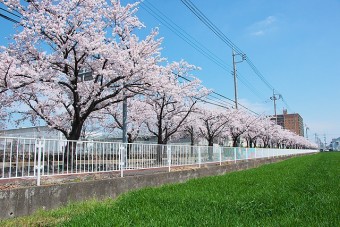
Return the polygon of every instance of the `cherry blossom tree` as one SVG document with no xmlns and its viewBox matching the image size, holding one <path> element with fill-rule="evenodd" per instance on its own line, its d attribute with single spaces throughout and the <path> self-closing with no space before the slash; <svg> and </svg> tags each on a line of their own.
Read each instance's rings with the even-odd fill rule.
<svg viewBox="0 0 340 227">
<path fill-rule="evenodd" d="M 146 121 L 146 125 L 149 131 L 152 135 L 156 136 L 158 144 L 167 144 L 171 138 L 176 136 L 176 133 L 178 133 L 188 117 L 195 109 L 196 105 L 201 98 L 208 94 L 209 91 L 201 85 L 201 82 L 190 74 L 191 71 L 198 68 L 183 61 L 179 62 L 174 62 L 162 68 L 159 75 L 157 90 L 153 90 L 149 94 L 145 95 L 145 110 L 148 114 Z M 159 150 L 157 153 L 157 160 L 161 161 L 160 152 Z M 181 78 L 193 79 L 188 81 L 184 80 L 181 81 Z"/>
<path fill-rule="evenodd" d="M 195 106 L 201 97 L 206 96 L 209 91 L 201 85 L 199 80 L 190 76 L 189 72 L 197 68 L 183 61 L 179 62 L 175 62 L 163 68 L 159 76 L 159 85 L 157 90 L 153 91 L 147 95 L 145 95 L 145 110 L 149 112 L 149 115 L 147 119 L 146 124 L 150 133 L 157 137 L 158 144 L 167 144 L 171 137 L 178 132 L 181 126 L 183 126 L 188 116 L 195 110 Z M 191 81 L 180 81 L 178 76 L 193 78 Z"/>
<path fill-rule="evenodd" d="M 13 37 L 14 42 L 2 52 L 8 53 L 6 60 L 15 59 L 18 70 L 8 72 L 5 76 L 1 74 L 1 78 L 6 77 L 21 83 L 17 86 L 13 87 L 12 91 L 25 104 L 31 109 L 25 113 L 35 119 L 43 119 L 49 126 L 62 132 L 68 140 L 79 140 L 84 122 L 93 113 L 121 101 L 127 97 L 131 97 L 153 81 L 152 75 L 160 59 L 159 53 L 160 39 L 156 40 L 157 30 L 152 31 L 145 39 L 141 40 L 133 33 L 144 26 L 136 16 L 137 7 L 138 3 L 122 6 L 118 0 L 112 1 L 100 0 L 96 1 L 88 0 L 77 1 L 61 0 L 54 1 L 44 0 L 31 1 L 26 5 L 14 0 L 1 2 L 20 13 L 24 19 L 20 22 L 24 29 Z"/>
<path fill-rule="evenodd" d="M 226 128 L 227 124 L 231 121 L 231 110 L 227 109 L 205 108 L 201 108 L 200 113 L 198 117 L 200 121 L 200 123 L 198 127 L 200 132 L 200 136 L 206 139 L 208 143 L 209 148 L 208 153 L 208 157 L 210 161 L 212 159 L 213 151 L 212 147 L 214 142 L 218 138 L 222 136 L 227 130 Z"/>
<path fill-rule="evenodd" d="M 195 110 L 191 113 L 189 115 L 183 124 L 183 127 L 180 128 L 178 133 L 178 137 L 181 138 L 188 138 L 190 139 L 191 151 L 191 155 L 195 154 L 194 153 L 194 148 L 195 144 L 198 144 L 198 140 L 200 137 L 199 129 L 199 125 L 201 122 L 199 119 L 200 114 L 199 109 L 198 111 L 196 107 Z"/>
<path fill-rule="evenodd" d="M 101 138 L 104 136 L 105 136 L 103 132 L 104 132 L 102 125 L 102 123 L 104 120 L 103 116 L 95 114 L 97 115 L 92 114 L 91 116 L 87 118 L 83 125 L 80 138 L 82 140 L 87 140 L 91 139 L 92 140 Z"/>
<path fill-rule="evenodd" d="M 246 132 L 248 131 L 250 126 L 258 119 L 256 118 L 242 110 L 232 110 L 231 115 L 232 115 L 232 119 L 227 126 L 231 137 L 233 142 L 233 147 L 237 147 L 241 136 Z"/>
<path fill-rule="evenodd" d="M 0 128 L 4 128 L 5 126 L 4 122 L 7 120 L 10 114 L 10 107 L 14 106 L 18 98 L 11 92 L 11 88 L 19 88 L 23 87 L 32 82 L 33 81 L 26 81 L 26 83 L 20 83 L 18 78 L 13 78 L 9 76 L 13 74 L 17 75 L 22 73 L 19 68 L 19 61 L 18 61 L 6 52 L 4 47 L 0 47 Z"/>
<path fill-rule="evenodd" d="M 5 127 L 5 123 L 8 119 L 8 113 L 7 108 L 11 107 L 10 106 L 10 103 L 6 100 L 10 100 L 9 99 L 6 93 L 0 93 L 0 111 L 0 129 L 4 129 Z"/>
<path fill-rule="evenodd" d="M 276 124 L 271 121 L 268 117 L 267 120 L 263 121 L 262 128 L 260 132 L 260 136 L 259 137 L 261 140 L 263 144 L 263 147 L 267 148 L 270 147 L 270 144 L 272 136 L 272 130 L 274 125 Z"/>
<path fill-rule="evenodd" d="M 280 125 L 274 124 L 271 129 L 271 136 L 270 147 L 275 148 L 273 147 L 280 148 L 281 146 L 281 144 L 284 140 L 284 136 L 283 136 L 286 131 Z"/>
<path fill-rule="evenodd" d="M 252 122 L 249 126 L 247 130 L 244 134 L 245 137 L 244 137 L 247 142 L 247 147 L 256 147 L 257 145 L 258 139 L 259 139 L 262 126 L 263 123 L 266 119 L 262 117 L 259 117 L 250 115 L 250 118 L 252 118 L 251 122 Z"/>
<path fill-rule="evenodd" d="M 199 141 L 197 141 L 200 137 L 199 127 L 201 123 L 200 119 L 199 119 L 201 115 L 200 108 L 196 107 L 194 111 L 189 115 L 181 128 L 180 133 L 180 137 L 185 138 L 189 138 L 191 146 L 194 146 Z"/>
<path fill-rule="evenodd" d="M 145 103 L 142 101 L 140 96 L 136 96 L 127 100 L 127 137 L 128 143 L 133 143 L 141 134 L 145 136 L 147 132 L 145 121 L 148 116 L 147 112 L 145 110 Z M 103 125 L 109 133 L 113 133 L 116 130 L 123 131 L 123 112 L 121 103 L 116 103 L 116 104 L 109 106 L 102 111 L 102 114 L 106 116 L 106 120 L 103 121 Z"/>
<path fill-rule="evenodd" d="M 153 30 L 150 34 L 141 40 L 135 35 L 135 31 L 145 27 L 136 16 L 138 3 L 122 6 L 119 0 L 99 0 L 95 1 L 89 0 L 76 1 L 62 0 L 39 0 L 31 1 L 27 4 L 23 4 L 18 0 L 2 0 L 0 1 L 23 16 L 20 24 L 23 28 L 13 38 L 14 42 L 0 52 L 6 59 L 0 62 L 10 62 L 13 58 L 18 70 L 11 70 L 5 75 L 0 75 L 0 78 L 9 78 L 19 84 L 10 86 L 11 92 L 29 108 L 19 111 L 24 115 L 23 119 L 31 118 L 32 122 L 42 120 L 50 127 L 62 132 L 69 141 L 76 140 L 80 138 L 85 121 L 99 111 L 126 98 L 131 97 L 143 90 L 155 80 L 153 71 L 158 68 L 157 64 L 161 61 L 159 50 L 160 50 L 161 39 L 156 39 L 157 30 Z M 69 161 L 67 166 L 73 165 L 69 160 L 74 160 L 76 142 L 69 142 L 65 149 L 65 161 Z"/>
<path fill-rule="evenodd" d="M 198 117 L 201 122 L 198 127 L 200 132 L 200 136 L 206 139 L 208 143 L 208 146 L 213 146 L 214 141 L 219 137 L 221 136 L 224 131 L 226 131 L 226 127 L 227 123 L 229 123 L 231 119 L 230 110 L 225 109 L 209 108 L 202 108 Z"/>
</svg>

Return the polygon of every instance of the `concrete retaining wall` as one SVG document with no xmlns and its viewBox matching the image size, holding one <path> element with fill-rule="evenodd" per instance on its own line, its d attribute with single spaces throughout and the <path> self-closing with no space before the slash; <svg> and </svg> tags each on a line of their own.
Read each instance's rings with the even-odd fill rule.
<svg viewBox="0 0 340 227">
<path fill-rule="evenodd" d="M 39 209 L 50 209 L 59 207 L 65 205 L 70 202 L 87 200 L 88 199 L 94 199 L 114 198 L 123 193 L 132 190 L 145 187 L 153 187 L 171 183 L 177 183 L 184 182 L 190 179 L 215 175 L 220 175 L 228 172 L 252 168 L 265 164 L 279 161 L 290 158 L 289 156 L 271 159 L 263 159 L 243 161 L 233 164 L 218 166 L 210 166 L 197 169 L 179 171 L 167 173 L 160 173 L 138 176 L 132 176 L 120 178 L 92 181 L 54 185 L 37 186 L 24 188 L 9 189 L 0 191 L 0 219 L 29 215 Z"/>
</svg>

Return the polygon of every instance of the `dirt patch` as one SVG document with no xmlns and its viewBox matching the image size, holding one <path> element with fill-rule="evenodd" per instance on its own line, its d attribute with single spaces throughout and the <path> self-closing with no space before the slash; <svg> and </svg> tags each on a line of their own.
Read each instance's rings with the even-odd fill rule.
<svg viewBox="0 0 340 227">
<path fill-rule="evenodd" d="M 116 178 L 120 176 L 120 173 L 115 172 L 97 173 L 89 173 L 71 174 L 67 174 L 51 176 L 42 176 L 41 179 L 41 185 L 52 185 L 68 183 L 73 182 L 82 182 L 87 181 L 100 180 Z M 5 179 L 0 179 L 0 190 L 8 190 L 16 188 L 23 188 L 28 187 L 37 186 L 37 179 L 34 177 L 23 177 L 25 178 Z"/>
</svg>

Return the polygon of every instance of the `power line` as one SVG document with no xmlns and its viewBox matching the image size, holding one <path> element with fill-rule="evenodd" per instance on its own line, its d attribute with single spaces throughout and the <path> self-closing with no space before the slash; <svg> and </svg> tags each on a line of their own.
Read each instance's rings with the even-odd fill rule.
<svg viewBox="0 0 340 227">
<path fill-rule="evenodd" d="M 229 98 L 214 91 L 212 91 L 212 93 L 224 98 L 234 103 L 235 101 Z M 250 112 L 251 112 L 257 115 L 261 115 L 257 113 L 243 105 L 239 104 L 241 107 L 249 111 Z M 187 81 L 191 82 L 192 81 L 187 78 L 177 74 L 174 74 L 177 76 Z"/>
<path fill-rule="evenodd" d="M 20 22 L 12 18 L 10 18 L 10 17 L 5 15 L 0 12 L 0 17 L 1 17 L 11 22 L 19 24 Z"/>
<path fill-rule="evenodd" d="M 146 2 L 141 2 L 141 7 L 145 10 L 156 19 L 159 21 L 178 36 L 190 45 L 199 52 L 215 63 L 217 65 L 223 69 L 229 72 L 231 70 L 231 66 L 228 65 L 229 68 L 227 68 L 225 62 L 224 64 L 223 60 L 218 57 L 207 48 L 199 42 L 193 37 L 175 23 L 153 5 L 149 2 L 145 1 Z M 259 92 L 248 82 L 243 78 L 240 77 L 242 83 L 246 86 L 256 95 L 261 98 L 262 98 Z M 224 96 L 223 97 L 225 98 L 233 102 L 235 102 L 234 101 Z M 214 93 L 220 95 L 218 96 L 223 96 L 215 92 Z M 243 107 L 245 108 L 249 110 L 249 109 L 244 106 Z M 147 3 L 149 4 L 144 4 Z"/>
<path fill-rule="evenodd" d="M 182 3 L 200 20 L 214 33 L 225 43 L 231 48 L 238 54 L 245 54 L 242 50 L 231 41 L 227 36 L 222 33 L 220 29 L 209 20 L 191 1 L 192 0 L 181 0 Z M 251 67 L 254 72 L 260 79 L 270 90 L 274 89 L 272 85 L 268 82 L 262 74 L 253 63 L 247 55 L 246 61 L 250 67 Z"/>
<path fill-rule="evenodd" d="M 282 100 L 286 106 L 289 111 L 293 113 L 295 111 L 292 111 L 292 110 L 289 106 L 288 104 L 282 96 Z"/>
<path fill-rule="evenodd" d="M 19 18 L 21 18 L 19 15 L 15 14 L 12 12 L 6 9 L 2 8 L 0 8 L 0 10 L 4 11 L 10 14 Z"/>
<path fill-rule="evenodd" d="M 230 47 L 235 50 L 236 53 L 239 54 L 243 54 L 243 51 L 241 50 L 227 37 L 208 19 L 190 0 L 181 0 L 183 4 L 185 4 L 189 10 L 195 14 L 198 19 L 199 19 L 212 31 L 223 41 Z"/>
<path fill-rule="evenodd" d="M 199 42 L 193 37 L 180 27 L 164 14 L 160 11 L 153 5 L 149 2 L 145 1 L 146 2 L 141 2 L 141 7 L 145 10 L 156 19 L 159 21 L 174 33 L 181 38 L 195 49 L 225 70 L 232 70 L 231 66 L 228 65 L 229 68 L 227 68 L 223 61 L 219 58 L 207 48 Z"/>
<path fill-rule="evenodd" d="M 168 17 L 159 10 L 152 4 L 149 2 L 145 1 L 141 3 L 141 7 L 157 20 L 160 22 L 175 34 L 199 52 L 225 71 L 229 72 L 233 69 L 230 65 L 226 65 L 222 59 L 217 56 L 192 36 L 174 22 Z M 241 79 L 242 84 L 244 84 L 251 92 L 262 100 L 263 97 L 258 90 L 254 87 L 245 79 Z M 243 76 L 240 73 L 239 76 Z"/>
<path fill-rule="evenodd" d="M 0 17 L 1 17 L 11 22 L 19 24 L 20 22 L 18 20 L 14 19 L 9 16 L 6 15 L 1 12 L 2 11 L 7 13 L 18 18 L 20 18 L 22 17 L 14 13 L 9 10 L 6 9 L 2 7 L 0 7 Z"/>
</svg>

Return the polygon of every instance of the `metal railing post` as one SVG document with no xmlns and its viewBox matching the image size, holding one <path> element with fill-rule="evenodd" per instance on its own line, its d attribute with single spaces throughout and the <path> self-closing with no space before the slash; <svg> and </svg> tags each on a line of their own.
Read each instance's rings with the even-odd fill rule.
<svg viewBox="0 0 340 227">
<path fill-rule="evenodd" d="M 238 162 L 237 161 L 236 148 L 237 147 L 232 148 L 234 149 L 234 163 Z"/>
<path fill-rule="evenodd" d="M 270 159 L 270 152 L 268 148 L 265 148 L 265 149 L 267 153 L 267 159 Z"/>
<path fill-rule="evenodd" d="M 36 149 L 38 149 L 38 155 L 37 166 L 35 166 L 37 173 L 37 186 L 40 186 L 41 184 L 41 170 L 43 166 L 41 164 L 41 156 L 43 145 L 42 141 L 40 140 L 38 140 L 36 145 Z"/>
<path fill-rule="evenodd" d="M 171 170 L 171 145 L 167 145 L 167 149 L 168 163 L 168 172 L 172 171 Z"/>
<path fill-rule="evenodd" d="M 198 148 L 198 158 L 199 168 L 201 168 L 201 150 L 199 146 Z"/>
<path fill-rule="evenodd" d="M 220 167 L 222 164 L 222 149 L 223 148 L 219 147 L 219 153 Z"/>
<path fill-rule="evenodd" d="M 5 176 L 5 167 L 6 153 L 6 147 L 7 141 L 8 140 L 4 139 L 3 152 L 2 168 L 2 178 L 6 177 Z"/>
<path fill-rule="evenodd" d="M 257 155 L 257 150 L 255 146 L 254 151 L 254 158 L 256 161 Z"/>
<path fill-rule="evenodd" d="M 125 154 L 124 154 L 126 149 L 125 148 L 123 143 L 119 148 L 120 152 L 120 164 L 119 162 L 120 167 L 121 177 L 124 177 L 124 168 L 125 164 L 124 160 Z"/>
</svg>

